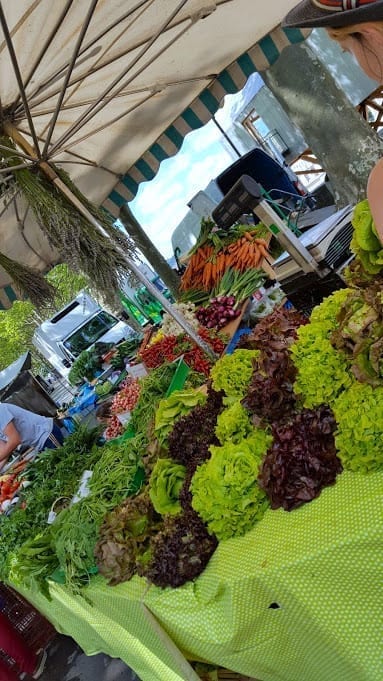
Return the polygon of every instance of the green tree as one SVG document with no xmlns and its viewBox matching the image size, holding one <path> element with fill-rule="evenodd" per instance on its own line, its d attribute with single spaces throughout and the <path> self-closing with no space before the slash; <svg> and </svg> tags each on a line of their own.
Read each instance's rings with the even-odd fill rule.
<svg viewBox="0 0 383 681">
<path fill-rule="evenodd" d="M 20 355 L 28 350 L 32 353 L 34 369 L 41 370 L 42 361 L 32 343 L 32 337 L 37 325 L 48 318 L 75 297 L 80 290 L 89 288 L 89 281 L 87 277 L 81 274 L 74 273 L 66 264 L 60 264 L 53 268 L 46 276 L 50 283 L 55 287 L 57 292 L 53 303 L 37 310 L 30 301 L 15 301 L 9 310 L 0 311 L 0 336 L 1 340 L 0 371 L 16 360 Z"/>
<path fill-rule="evenodd" d="M 25 301 L 15 301 L 11 309 L 4 311 L 0 311 L 0 336 L 2 341 L 1 345 L 0 362 L 0 369 L 4 368 L 14 361 L 24 352 L 31 349 L 31 341 L 36 323 L 33 317 L 35 309 L 31 302 Z"/>
</svg>

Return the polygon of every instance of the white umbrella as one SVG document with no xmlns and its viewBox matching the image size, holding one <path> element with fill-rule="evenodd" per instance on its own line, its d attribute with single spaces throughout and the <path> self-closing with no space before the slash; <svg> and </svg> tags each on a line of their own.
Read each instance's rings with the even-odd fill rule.
<svg viewBox="0 0 383 681">
<path fill-rule="evenodd" d="M 276 27 L 283 15 L 295 4 L 297 0 L 275 0 L 271 3 L 254 0 L 109 0 L 4 0 L 0 5 L 0 20 L 3 37 L 0 47 L 0 121 L 4 132 L 15 140 L 19 157 L 17 163 L 36 164 L 48 170 L 52 162 L 67 171 L 75 184 L 87 198 L 99 205 L 103 203 L 114 214 L 119 203 L 133 195 L 125 172 L 133 167 L 133 182 L 147 178 L 147 168 L 156 170 L 162 157 L 177 152 L 177 138 L 159 145 L 156 159 L 142 158 L 149 148 L 152 156 L 156 141 L 176 120 L 182 123 L 175 126 L 179 138 L 195 125 L 194 120 L 182 119 L 182 114 L 201 94 L 214 88 L 221 96 L 231 89 L 218 77 L 231 63 L 236 71 L 236 60 Z M 11 257 L 41 269 L 59 260 L 59 255 L 49 244 L 19 194 L 12 195 L 9 205 L 0 209 L 1 250 Z M 274 60 L 290 39 L 281 30 L 272 41 Z M 10 282 L 0 272 L 0 286 Z M 10 171 L 1 169 L 0 177 L 7 178 Z M 264 50 L 260 49 L 260 58 L 265 67 Z M 206 112 L 198 118 L 205 123 Z M 209 114 L 209 101 L 205 107 Z M 293 39 L 299 39 L 293 31 Z"/>
</svg>

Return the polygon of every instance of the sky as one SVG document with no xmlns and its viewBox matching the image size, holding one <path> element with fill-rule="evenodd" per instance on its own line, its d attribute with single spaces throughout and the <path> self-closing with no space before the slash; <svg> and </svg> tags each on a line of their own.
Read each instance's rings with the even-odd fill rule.
<svg viewBox="0 0 383 681">
<path fill-rule="evenodd" d="M 203 127 L 188 134 L 179 152 L 173 157 L 162 162 L 155 178 L 149 182 L 141 183 L 137 196 L 129 205 L 133 213 L 162 255 L 167 258 L 173 255 L 171 243 L 171 234 L 189 210 L 187 203 L 199 191 L 204 189 L 212 178 L 216 177 L 225 168 L 238 158 L 212 120 Z M 259 89 L 259 80 L 256 85 L 252 75 L 245 87 L 239 94 L 225 96 L 224 105 L 218 110 L 216 117 L 222 127 L 226 130 L 230 127 L 233 116 L 254 93 L 254 88 Z"/>
<path fill-rule="evenodd" d="M 210 180 L 216 176 L 236 158 L 234 151 L 230 154 L 226 149 L 222 140 L 222 135 L 211 120 L 206 126 L 189 134 L 186 138 L 181 149 L 175 157 L 163 161 L 156 176 L 152 181 L 141 184 L 136 198 L 129 204 L 132 211 L 155 245 L 166 258 L 172 256 L 171 234 L 185 215 L 189 209 L 187 203 L 198 191 L 204 189 Z"/>
</svg>

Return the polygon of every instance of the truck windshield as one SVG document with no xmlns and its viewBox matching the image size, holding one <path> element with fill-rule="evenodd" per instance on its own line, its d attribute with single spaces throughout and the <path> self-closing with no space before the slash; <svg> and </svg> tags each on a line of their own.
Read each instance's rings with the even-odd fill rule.
<svg viewBox="0 0 383 681">
<path fill-rule="evenodd" d="M 79 329 L 78 329 L 63 342 L 64 347 L 74 356 L 76 357 L 84 350 L 94 343 L 117 323 L 117 319 L 105 311 L 101 311 Z"/>
</svg>

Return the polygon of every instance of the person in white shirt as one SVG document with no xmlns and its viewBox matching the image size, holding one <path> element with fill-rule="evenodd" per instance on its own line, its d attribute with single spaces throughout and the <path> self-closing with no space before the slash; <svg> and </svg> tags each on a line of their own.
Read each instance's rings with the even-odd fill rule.
<svg viewBox="0 0 383 681">
<path fill-rule="evenodd" d="M 39 415 L 12 404 L 8 403 L 0 403 L 0 471 L 6 463 L 10 455 L 18 445 L 22 445 L 34 448 L 40 451 L 46 448 L 54 448 L 63 444 L 63 436 L 60 429 L 54 423 L 53 418 Z"/>
</svg>

